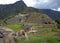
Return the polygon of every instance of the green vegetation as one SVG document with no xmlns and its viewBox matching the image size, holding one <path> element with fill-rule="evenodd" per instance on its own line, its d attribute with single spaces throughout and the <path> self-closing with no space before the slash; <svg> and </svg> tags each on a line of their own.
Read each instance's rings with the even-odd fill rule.
<svg viewBox="0 0 60 43">
<path fill-rule="evenodd" d="M 22 37 L 16 42 L 21 43 L 60 43 L 60 39 L 59 38 L 49 37 L 50 36 L 46 37 L 43 37 L 39 34 L 29 34 L 29 40 L 28 41 L 23 38 L 25 37 Z"/>
<path fill-rule="evenodd" d="M 53 31 L 50 31 L 54 29 L 54 30 L 57 30 L 58 28 L 60 28 L 60 26 L 58 22 L 58 28 L 57 29 L 53 27 L 52 29 L 51 23 L 53 25 L 55 24 L 55 22 L 53 23 L 53 21 L 51 20 L 52 19 L 47 16 L 48 16 L 42 13 L 39 13 L 37 12 L 37 9 L 34 9 L 33 8 L 31 9 L 31 8 L 27 8 L 27 9 L 25 9 L 24 11 L 21 12 L 24 14 L 24 13 L 27 14 L 27 13 L 30 14 L 29 18 L 26 20 L 26 22 L 24 22 L 28 24 L 28 23 L 32 23 L 33 25 L 32 25 L 36 30 L 40 30 L 40 32 L 37 33 L 31 33 L 31 34 L 28 34 L 29 40 L 27 41 L 27 40 L 25 40 L 25 37 L 22 36 L 20 36 L 20 38 L 16 40 L 16 43 L 60 43 L 60 37 L 57 36 L 55 37 L 54 35 L 57 34 L 58 32 L 53 32 Z M 22 27 L 24 23 L 19 23 L 20 24 L 16 23 L 16 24 L 8 24 L 4 26 L 10 28 L 16 32 L 16 31 L 18 31 L 23 28 Z M 51 28 L 48 28 L 48 27 L 44 27 L 42 25 L 40 26 L 40 22 L 41 24 L 49 24 L 47 26 L 50 26 Z M 10 18 L 8 18 L 9 20 Z M 35 25 L 38 24 L 38 25 Z M 37 23 L 35 24 L 35 23 Z M 30 24 L 31 25 L 31 24 Z M 50 24 L 50 25 L 49 25 Z"/>
<path fill-rule="evenodd" d="M 60 43 L 60 39 L 58 38 L 46 38 L 48 39 L 47 42 L 50 43 Z"/>
<path fill-rule="evenodd" d="M 57 22 L 57 28 L 60 29 L 60 22 L 57 20 L 54 21 Z"/>
<path fill-rule="evenodd" d="M 60 43 L 60 37 L 56 37 L 52 35 L 57 34 L 57 32 L 51 32 L 53 31 L 49 32 L 37 33 L 28 34 L 29 38 L 28 42 L 26 39 L 25 41 L 25 37 L 21 36 L 20 37 L 20 38 L 16 40 L 16 43 Z M 19 23 L 15 24 L 8 25 L 4 26 L 12 29 L 15 31 L 19 31 L 18 30 L 22 29 L 23 23 L 17 24 Z M 32 26 L 38 30 L 45 30 L 43 31 L 48 30 L 52 30 L 52 28 L 41 27 L 36 25 Z"/>
<path fill-rule="evenodd" d="M 34 12 L 38 12 L 38 9 L 32 7 L 28 7 L 26 8 L 20 13 L 24 14 L 29 13 L 30 14 Z"/>
<path fill-rule="evenodd" d="M 57 27 L 60 31 L 60 24 L 57 24 Z"/>
<path fill-rule="evenodd" d="M 12 29 L 15 31 L 18 31 L 19 30 L 23 28 L 21 27 L 25 24 L 23 23 L 19 23 L 21 24 L 15 23 L 17 24 L 12 24 L 6 25 L 4 26 Z M 41 27 L 37 25 L 33 25 L 32 27 L 37 30 L 52 30 L 54 28 L 51 28 Z"/>
<path fill-rule="evenodd" d="M 19 23 L 15 24 L 6 25 L 4 26 L 12 29 L 15 31 L 17 31 L 23 28 L 22 27 L 23 24 L 17 24 Z"/>
</svg>

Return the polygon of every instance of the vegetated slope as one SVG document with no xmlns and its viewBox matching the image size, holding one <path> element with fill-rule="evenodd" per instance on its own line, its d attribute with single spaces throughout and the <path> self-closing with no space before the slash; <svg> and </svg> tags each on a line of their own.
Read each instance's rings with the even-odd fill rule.
<svg viewBox="0 0 60 43">
<path fill-rule="evenodd" d="M 23 12 L 23 14 L 29 14 L 29 16 L 27 20 L 27 22 L 36 22 L 34 23 L 38 22 L 37 23 L 41 22 L 45 22 L 43 21 L 48 22 L 49 20 L 49 22 L 53 21 L 52 18 L 51 18 L 46 14 L 42 12 L 39 12 L 38 9 L 30 7 L 28 8 L 26 8 Z"/>
<path fill-rule="evenodd" d="M 12 16 L 16 15 L 20 12 L 24 10 L 24 8 L 26 8 L 27 7 L 25 3 L 22 1 L 17 1 L 16 3 L 12 4 L 4 5 L 0 5 L 0 19 L 4 19 L 10 16 Z"/>
<path fill-rule="evenodd" d="M 46 14 L 54 20 L 58 20 L 60 23 L 60 12 L 59 11 L 55 11 L 50 9 L 41 9 L 38 11 L 45 13 Z"/>
<path fill-rule="evenodd" d="M 56 22 L 50 18 L 48 15 L 41 12 L 38 12 L 38 10 L 34 8 L 31 7 L 29 7 L 23 10 L 22 12 L 16 15 L 16 16 L 7 20 L 7 22 L 8 24 L 12 24 L 16 22 L 17 23 L 17 22 L 20 22 L 21 23 L 22 22 L 26 23 L 26 24 L 33 25 L 34 24 L 34 25 L 37 24 L 37 25 L 46 26 L 48 27 L 49 26 L 55 27 L 56 26 Z M 23 16 L 21 16 L 22 14 Z M 28 15 L 27 14 L 28 14 Z M 26 15 L 27 15 L 27 16 Z"/>
</svg>

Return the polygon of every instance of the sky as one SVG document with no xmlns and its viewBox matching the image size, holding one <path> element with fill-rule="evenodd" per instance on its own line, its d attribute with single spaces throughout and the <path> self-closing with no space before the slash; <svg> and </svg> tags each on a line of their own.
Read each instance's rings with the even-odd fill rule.
<svg viewBox="0 0 60 43">
<path fill-rule="evenodd" d="M 60 11 L 60 0 L 23 0 L 27 6 L 32 7 L 33 7 L 41 9 L 50 9 L 58 11 Z M 20 1 L 18 0 L 0 0 L 0 4 L 11 4 L 17 2 L 15 1 Z"/>
</svg>

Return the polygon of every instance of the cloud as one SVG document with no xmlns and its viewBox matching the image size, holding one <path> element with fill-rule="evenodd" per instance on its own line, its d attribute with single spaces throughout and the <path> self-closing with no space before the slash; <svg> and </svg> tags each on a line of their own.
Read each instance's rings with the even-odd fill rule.
<svg viewBox="0 0 60 43">
<path fill-rule="evenodd" d="M 60 7 L 56 9 L 51 9 L 55 11 L 60 11 Z"/>
<path fill-rule="evenodd" d="M 57 11 L 60 11 L 60 8 L 58 8 Z"/>
<path fill-rule="evenodd" d="M 42 0 L 37 1 L 37 0 L 36 1 L 36 3 L 34 7 L 42 9 L 57 9 L 60 5 L 60 0 L 45 0 L 45 2 Z"/>
<path fill-rule="evenodd" d="M 19 0 L 0 0 L 0 4 L 7 4 L 14 3 Z"/>
<path fill-rule="evenodd" d="M 28 6 L 29 6 L 41 9 L 51 9 L 56 11 L 60 11 L 60 0 L 23 0 L 27 5 Z"/>
<path fill-rule="evenodd" d="M 32 7 L 36 4 L 36 0 L 23 0 L 27 6 L 32 6 Z"/>
<path fill-rule="evenodd" d="M 41 9 L 55 9 L 59 11 L 60 11 L 60 0 L 23 0 L 27 6 L 32 7 L 38 8 Z M 15 3 L 16 1 L 20 1 L 18 0 L 0 0 L 0 4 L 6 4 Z"/>
</svg>

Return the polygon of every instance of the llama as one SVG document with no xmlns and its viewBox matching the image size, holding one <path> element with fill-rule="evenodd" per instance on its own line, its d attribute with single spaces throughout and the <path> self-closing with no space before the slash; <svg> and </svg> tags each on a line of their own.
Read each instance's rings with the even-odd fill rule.
<svg viewBox="0 0 60 43">
<path fill-rule="evenodd" d="M 22 29 L 17 32 L 16 33 L 16 38 L 18 38 L 19 36 L 23 36 L 27 39 L 25 40 L 29 40 L 28 37 L 28 36 L 24 29 Z"/>
</svg>

